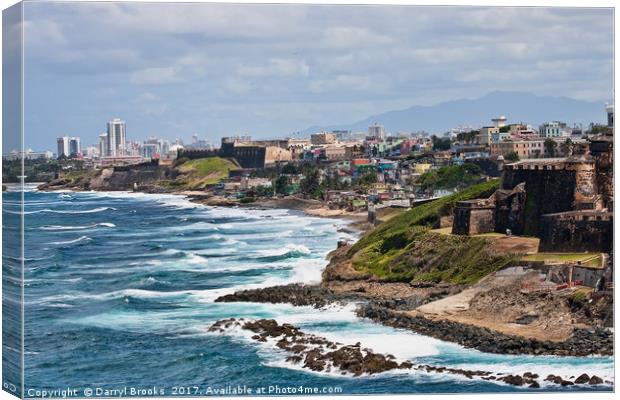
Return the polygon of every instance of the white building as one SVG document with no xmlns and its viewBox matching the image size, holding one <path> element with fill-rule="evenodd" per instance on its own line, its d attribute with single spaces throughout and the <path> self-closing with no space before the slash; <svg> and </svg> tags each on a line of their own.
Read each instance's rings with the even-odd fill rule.
<svg viewBox="0 0 620 400">
<path fill-rule="evenodd" d="M 57 138 L 57 157 L 75 157 L 81 155 L 81 146 L 79 137 L 74 137 L 65 136 Z"/>
<path fill-rule="evenodd" d="M 109 148 L 108 141 L 108 137 L 107 133 L 103 133 L 99 135 L 99 153 L 100 157 L 104 157 L 108 156 Z"/>
<path fill-rule="evenodd" d="M 614 105 L 612 104 L 606 104 L 607 122 L 608 122 L 607 125 L 608 127 L 613 128 L 614 124 Z"/>
<path fill-rule="evenodd" d="M 9 160 L 14 161 L 23 159 L 26 160 L 49 159 L 53 159 L 53 152 L 49 151 L 42 151 L 36 152 L 31 149 L 27 149 L 23 152 L 16 150 L 12 150 L 6 158 Z"/>
<path fill-rule="evenodd" d="M 558 121 L 554 121 L 542 124 L 539 129 L 539 136 L 544 138 L 565 137 L 570 137 L 572 133 L 572 128 L 568 127 L 566 123 Z"/>
<path fill-rule="evenodd" d="M 107 137 L 108 150 L 106 153 L 107 156 L 117 157 L 126 155 L 126 128 L 125 121 L 115 118 L 107 123 Z"/>
<path fill-rule="evenodd" d="M 385 128 L 381 125 L 375 123 L 368 128 L 368 136 L 371 137 L 379 139 L 384 139 L 385 137 Z"/>
<path fill-rule="evenodd" d="M 499 128 L 500 128 L 506 125 L 507 119 L 506 117 L 502 115 L 501 117 L 495 118 L 492 119 L 493 125 L 494 127 Z"/>
</svg>

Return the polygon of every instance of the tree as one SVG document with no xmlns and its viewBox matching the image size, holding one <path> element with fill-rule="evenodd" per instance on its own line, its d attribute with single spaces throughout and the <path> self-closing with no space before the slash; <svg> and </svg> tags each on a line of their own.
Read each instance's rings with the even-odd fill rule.
<svg viewBox="0 0 620 400">
<path fill-rule="evenodd" d="M 544 143 L 545 152 L 551 157 L 555 156 L 557 146 L 557 142 L 550 138 L 547 138 Z"/>
<path fill-rule="evenodd" d="M 451 142 L 450 138 L 440 138 L 433 134 L 432 138 L 433 146 L 433 150 L 449 150 L 451 146 Z"/>
<path fill-rule="evenodd" d="M 501 127 L 500 126 L 499 131 L 501 133 L 506 133 L 510 131 L 510 126 L 506 125 Z"/>
<path fill-rule="evenodd" d="M 418 182 L 423 190 L 428 191 L 439 189 L 451 189 L 459 187 L 466 187 L 471 185 L 480 180 L 483 174 L 481 169 L 478 165 L 470 163 L 466 163 L 458 166 L 456 165 L 446 166 L 438 169 L 429 171 L 421 175 Z"/>
<path fill-rule="evenodd" d="M 479 133 L 479 131 L 471 130 L 473 131 L 466 132 L 462 132 L 458 134 L 457 135 L 457 139 L 459 142 L 469 144 L 475 141 L 477 136 Z"/>
<path fill-rule="evenodd" d="M 255 196 L 260 197 L 272 197 L 274 193 L 274 188 L 271 186 L 258 186 L 255 190 Z"/>
<path fill-rule="evenodd" d="M 573 148 L 574 147 L 573 144 L 572 140 L 569 138 L 567 138 L 566 141 L 561 144 L 561 149 L 562 153 L 566 156 L 570 156 L 572 154 Z"/>
<path fill-rule="evenodd" d="M 360 177 L 358 181 L 360 186 L 367 187 L 368 187 L 377 182 L 377 175 L 375 171 L 369 171 Z"/>
<path fill-rule="evenodd" d="M 515 152 L 514 151 L 505 155 L 504 158 L 507 161 L 516 162 L 520 160 L 520 159 L 519 155 Z"/>
<path fill-rule="evenodd" d="M 593 124 L 588 132 L 588 134 L 593 135 L 605 135 L 610 133 L 610 130 L 608 126 L 597 124 Z"/>
<path fill-rule="evenodd" d="M 287 164 L 283 166 L 281 172 L 282 174 L 286 174 L 293 175 L 298 173 L 295 165 L 290 163 L 287 163 Z"/>
<path fill-rule="evenodd" d="M 285 175 L 280 175 L 275 181 L 275 192 L 278 194 L 286 195 L 287 193 L 288 179 Z"/>
<path fill-rule="evenodd" d="M 320 172 L 318 168 L 314 167 L 314 168 L 307 169 L 300 187 L 302 193 L 311 196 L 315 198 L 320 198 L 322 193 L 320 185 Z"/>
</svg>

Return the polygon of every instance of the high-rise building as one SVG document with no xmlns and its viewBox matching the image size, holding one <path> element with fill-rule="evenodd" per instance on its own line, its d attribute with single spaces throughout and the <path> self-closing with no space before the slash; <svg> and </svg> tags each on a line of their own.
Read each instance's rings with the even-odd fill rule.
<svg viewBox="0 0 620 400">
<path fill-rule="evenodd" d="M 385 137 L 385 130 L 383 126 L 376 123 L 375 123 L 368 128 L 368 136 L 371 137 L 379 139 L 384 139 Z"/>
<path fill-rule="evenodd" d="M 169 152 L 170 148 L 170 143 L 168 140 L 162 139 L 160 141 L 159 139 L 159 144 L 160 148 L 159 149 L 161 154 L 166 154 Z"/>
<path fill-rule="evenodd" d="M 69 138 L 69 153 L 70 157 L 74 157 L 82 155 L 81 154 L 81 147 L 80 138 L 78 137 L 73 137 Z"/>
<path fill-rule="evenodd" d="M 109 152 L 108 137 L 107 133 L 103 133 L 99 135 L 99 153 L 100 157 L 105 157 L 109 155 Z"/>
<path fill-rule="evenodd" d="M 80 137 L 75 137 L 64 136 L 57 138 L 57 157 L 76 157 L 81 155 Z"/>
<path fill-rule="evenodd" d="M 115 118 L 107 123 L 108 148 L 107 155 L 113 157 L 122 156 L 126 155 L 126 130 L 125 121 Z"/>
<path fill-rule="evenodd" d="M 612 103 L 611 105 L 607 104 L 606 106 L 607 118 L 607 125 L 609 128 L 613 128 L 614 124 L 614 106 Z"/>
<path fill-rule="evenodd" d="M 69 137 L 67 136 L 63 136 L 65 137 L 61 137 L 57 138 L 57 157 L 60 158 L 64 156 L 64 157 L 68 157 L 69 155 Z"/>
</svg>

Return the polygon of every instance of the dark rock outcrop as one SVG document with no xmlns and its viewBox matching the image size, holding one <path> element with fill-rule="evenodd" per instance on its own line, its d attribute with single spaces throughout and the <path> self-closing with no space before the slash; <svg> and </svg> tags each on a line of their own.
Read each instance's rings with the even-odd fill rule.
<svg viewBox="0 0 620 400">
<path fill-rule="evenodd" d="M 267 342 L 270 338 L 279 349 L 283 350 L 290 354 L 286 359 L 287 362 L 300 365 L 304 368 L 318 372 L 338 371 L 344 374 L 351 374 L 355 376 L 370 375 L 392 370 L 404 370 L 413 369 L 430 373 L 438 373 L 460 375 L 470 379 L 477 378 L 488 381 L 496 381 L 519 387 L 540 388 L 538 380 L 539 375 L 531 372 L 526 372 L 521 375 L 497 373 L 481 370 L 470 370 L 423 364 L 415 364 L 409 361 L 397 362 L 393 355 L 387 354 L 374 353 L 371 349 L 363 348 L 360 343 L 346 345 L 328 340 L 322 337 L 305 333 L 298 328 L 289 324 L 280 324 L 272 319 L 247 320 L 232 318 L 218 321 L 209 328 L 210 332 L 223 333 L 232 328 L 239 328 L 253 332 L 252 339 L 261 342 Z M 591 379 L 587 374 L 581 374 L 574 383 L 559 376 L 550 375 L 544 380 L 562 386 L 567 386 L 577 384 L 598 384 L 604 382 L 594 375 Z"/>
<path fill-rule="evenodd" d="M 361 298 L 354 294 L 337 294 L 323 287 L 310 285 L 296 284 L 291 284 L 266 288 L 245 290 L 222 296 L 217 298 L 214 302 L 241 302 L 278 303 L 286 303 L 298 306 L 312 306 L 318 308 L 324 307 L 331 303 L 337 303 Z"/>
</svg>

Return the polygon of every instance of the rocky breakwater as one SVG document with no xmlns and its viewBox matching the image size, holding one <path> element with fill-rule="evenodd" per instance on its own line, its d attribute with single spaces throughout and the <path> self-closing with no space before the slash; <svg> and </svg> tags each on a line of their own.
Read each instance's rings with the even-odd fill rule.
<svg viewBox="0 0 620 400">
<path fill-rule="evenodd" d="M 412 367 L 412 363 L 406 362 L 399 363 L 395 361 L 393 356 L 375 353 L 369 349 L 361 348 L 360 344 L 346 345 L 330 341 L 324 338 L 302 332 L 298 328 L 288 324 L 279 324 L 273 319 L 261 319 L 256 321 L 232 318 L 218 321 L 209 328 L 209 332 L 224 332 L 230 329 L 239 328 L 253 332 L 252 339 L 261 342 L 266 342 L 270 339 L 274 340 L 276 346 L 290 354 L 286 361 L 296 364 L 301 363 L 303 367 L 317 372 L 340 371 L 343 375 L 348 373 L 357 376 L 364 374 L 373 374 L 396 369 L 408 369 Z"/>
<path fill-rule="evenodd" d="M 357 311 L 358 316 L 368 318 L 386 325 L 398 328 L 408 329 L 418 333 L 446 341 L 454 342 L 469 348 L 474 348 L 484 352 L 502 354 L 521 354 L 544 355 L 573 356 L 602 355 L 613 355 L 613 334 L 605 330 L 597 329 L 590 330 L 582 329 L 575 329 L 568 340 L 560 342 L 542 341 L 504 334 L 485 328 L 444 320 L 436 320 L 417 315 L 408 314 L 370 303 L 359 307 Z"/>
<path fill-rule="evenodd" d="M 408 360 L 399 362 L 390 354 L 386 355 L 374 352 L 370 349 L 362 347 L 360 343 L 352 344 L 344 344 L 332 341 L 316 335 L 305 333 L 295 326 L 288 324 L 280 324 L 272 319 L 251 320 L 230 318 L 218 321 L 209 328 L 209 332 L 224 333 L 238 329 L 248 331 L 252 333 L 251 339 L 259 342 L 272 343 L 278 348 L 289 354 L 286 361 L 316 372 L 338 372 L 344 375 L 350 374 L 354 376 L 371 375 L 388 371 L 409 370 L 431 373 L 460 375 L 470 379 L 478 378 L 483 380 L 500 382 L 515 386 L 526 386 L 530 388 L 539 388 L 538 375 L 530 372 L 515 374 L 494 373 L 490 371 L 476 370 L 470 370 L 423 364 L 416 364 Z M 582 374 L 573 382 L 560 376 L 550 375 L 545 379 L 546 382 L 563 386 L 582 384 L 594 385 L 604 383 L 599 377 Z"/>
<path fill-rule="evenodd" d="M 244 290 L 216 298 L 215 302 L 247 302 L 270 303 L 274 304 L 283 303 L 291 304 L 295 306 L 312 306 L 316 308 L 321 308 L 326 306 L 331 303 L 343 303 L 347 301 L 358 300 L 362 298 L 355 294 L 339 294 L 320 286 L 297 284 L 283 285 L 257 289 Z"/>
</svg>

